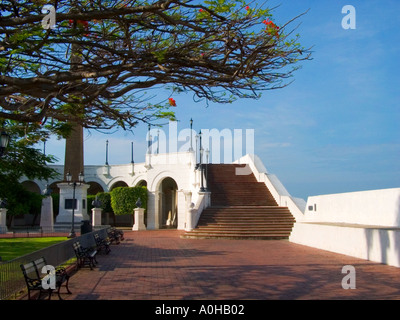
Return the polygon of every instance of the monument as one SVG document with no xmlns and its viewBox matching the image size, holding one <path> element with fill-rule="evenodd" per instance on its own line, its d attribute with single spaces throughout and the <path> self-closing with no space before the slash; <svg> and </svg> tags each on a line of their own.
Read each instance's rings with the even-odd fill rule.
<svg viewBox="0 0 400 320">
<path fill-rule="evenodd" d="M 74 124 L 70 135 L 66 139 L 64 174 L 63 182 L 57 184 L 60 190 L 59 213 L 56 220 L 56 226 L 61 227 L 70 228 L 72 223 L 72 213 L 74 210 L 74 227 L 80 227 L 81 220 L 91 220 L 87 212 L 87 190 L 90 185 L 83 183 L 75 183 L 79 181 L 79 175 L 84 173 L 83 128 L 80 124 Z M 67 182 L 67 174 L 71 174 L 71 182 Z"/>
</svg>

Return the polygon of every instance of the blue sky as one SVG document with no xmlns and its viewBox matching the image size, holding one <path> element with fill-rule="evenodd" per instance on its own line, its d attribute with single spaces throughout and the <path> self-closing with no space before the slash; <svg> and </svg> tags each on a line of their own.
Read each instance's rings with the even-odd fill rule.
<svg viewBox="0 0 400 320">
<path fill-rule="evenodd" d="M 305 0 L 269 0 L 267 4 L 270 8 L 279 5 L 274 12 L 274 21 L 279 25 L 310 9 L 308 13 L 300 18 L 298 31 L 301 35 L 301 44 L 306 47 L 313 46 L 313 60 L 302 63 L 303 68 L 295 73 L 293 83 L 284 89 L 265 92 L 260 100 L 241 100 L 229 105 L 211 105 L 207 108 L 204 103 L 195 103 L 189 94 L 174 96 L 177 103 L 178 131 L 189 127 L 190 118 L 194 119 L 193 128 L 197 131 L 201 129 L 255 129 L 255 153 L 260 157 L 268 171 L 278 177 L 292 196 L 303 198 L 314 195 L 400 187 L 400 34 L 400 2 L 396 0 L 375 1 L 371 0 Z M 143 124 L 138 126 L 133 133 L 118 132 L 103 134 L 93 131 L 85 133 L 85 164 L 103 164 L 105 160 L 105 140 L 109 140 L 109 164 L 130 163 L 130 144 L 134 142 L 135 162 L 144 161 L 147 126 Z M 342 29 L 342 8 L 347 4 L 356 8 L 356 29 Z M 65 141 L 50 140 L 46 146 L 47 153 L 53 154 L 63 162 Z"/>
</svg>

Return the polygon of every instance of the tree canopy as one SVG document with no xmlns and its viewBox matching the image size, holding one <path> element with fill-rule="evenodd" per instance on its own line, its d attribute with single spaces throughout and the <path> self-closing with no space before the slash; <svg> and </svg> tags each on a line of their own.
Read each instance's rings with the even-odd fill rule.
<svg viewBox="0 0 400 320">
<path fill-rule="evenodd" d="M 43 132 L 38 124 L 22 124 L 14 121 L 8 120 L 6 125 L 7 127 L 7 132 L 11 137 L 10 142 L 5 152 L 0 158 L 0 199 L 7 199 L 7 207 L 9 210 L 8 214 L 20 214 L 29 213 L 29 210 L 33 210 L 37 213 L 40 213 L 41 203 L 41 197 L 25 190 L 23 186 L 19 183 L 20 178 L 25 176 L 27 180 L 32 180 L 36 178 L 46 180 L 56 176 L 57 172 L 46 165 L 55 161 L 54 156 L 46 155 L 34 146 L 43 139 L 48 134 Z M 3 123 L 0 120 L 0 129 Z"/>
<path fill-rule="evenodd" d="M 0 118 L 39 125 L 50 132 L 62 133 L 68 123 L 75 122 L 86 128 L 107 129 L 118 127 L 130 129 L 140 122 L 154 123 L 161 118 L 174 118 L 175 96 L 180 92 L 192 92 L 195 100 L 200 99 L 220 103 L 228 103 L 238 98 L 259 98 L 262 91 L 285 87 L 301 61 L 310 59 L 310 50 L 302 47 L 299 42 L 299 36 L 294 33 L 293 21 L 279 22 L 272 18 L 273 10 L 242 0 L 227 1 L 223 0 L 162 0 L 156 1 L 134 0 L 68 0 L 45 1 L 1 0 L 0 9 Z M 42 24 L 51 14 L 50 10 L 41 12 L 45 4 L 53 5 L 56 18 L 54 28 Z M 170 89 L 170 100 L 152 102 L 161 87 Z"/>
</svg>

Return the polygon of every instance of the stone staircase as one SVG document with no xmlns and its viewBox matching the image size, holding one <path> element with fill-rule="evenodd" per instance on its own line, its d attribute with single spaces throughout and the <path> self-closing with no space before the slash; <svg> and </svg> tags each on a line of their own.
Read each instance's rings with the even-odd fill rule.
<svg viewBox="0 0 400 320">
<path fill-rule="evenodd" d="M 211 206 L 203 211 L 196 228 L 182 235 L 183 238 L 213 238 L 236 239 L 261 239 L 265 240 L 280 239 L 288 239 L 292 229 L 295 220 L 287 207 L 279 207 L 270 192 L 264 183 L 258 183 L 253 174 L 245 175 L 236 175 L 236 169 L 245 165 L 221 164 L 212 164 L 208 166 L 208 188 L 211 192 Z"/>
</svg>

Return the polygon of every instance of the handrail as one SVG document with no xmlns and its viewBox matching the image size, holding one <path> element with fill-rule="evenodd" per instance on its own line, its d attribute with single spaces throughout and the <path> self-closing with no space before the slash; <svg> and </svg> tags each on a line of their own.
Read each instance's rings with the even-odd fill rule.
<svg viewBox="0 0 400 320">
<path fill-rule="evenodd" d="M 188 215 L 187 224 L 185 230 L 189 231 L 195 228 L 197 225 L 201 215 L 204 209 L 210 206 L 210 192 L 199 192 L 199 195 L 196 203 L 193 208 L 189 209 L 188 211 Z"/>
<path fill-rule="evenodd" d="M 302 199 L 298 198 L 293 198 L 286 189 L 276 176 L 268 173 L 262 162 L 257 155 L 253 155 L 247 154 L 234 162 L 240 164 L 245 164 L 249 167 L 248 171 L 253 173 L 255 177 L 258 182 L 263 182 L 267 187 L 271 193 L 278 205 L 288 207 L 290 211 L 294 216 L 297 221 L 303 220 L 306 206 L 306 202 Z"/>
</svg>

